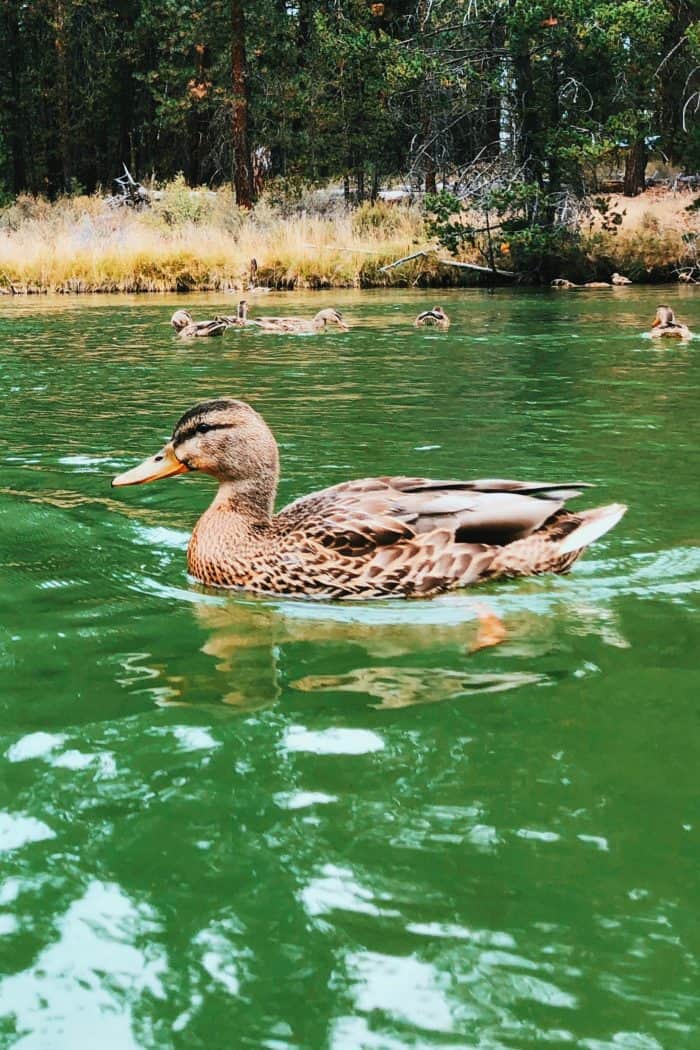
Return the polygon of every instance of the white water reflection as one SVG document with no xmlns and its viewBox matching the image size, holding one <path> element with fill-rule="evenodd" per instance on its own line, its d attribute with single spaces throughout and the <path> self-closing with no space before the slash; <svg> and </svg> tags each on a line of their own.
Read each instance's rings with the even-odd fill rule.
<svg viewBox="0 0 700 1050">
<path fill-rule="evenodd" d="M 29 844 L 56 837 L 55 832 L 42 821 L 30 816 L 14 813 L 2 812 L 0 816 L 0 853 L 8 852 L 19 849 Z"/>
<path fill-rule="evenodd" d="M 402 957 L 367 951 L 347 954 L 346 963 L 355 981 L 354 991 L 356 1010 L 366 1015 L 376 1011 L 421 1029 L 450 1033 L 455 1030 L 453 1013 L 445 991 L 450 979 L 430 965 L 410 956 Z"/>
<path fill-rule="evenodd" d="M 153 913 L 148 906 L 135 904 L 118 885 L 92 880 L 81 898 L 73 902 L 60 923 L 58 940 L 42 951 L 31 968 L 3 980 L 0 984 L 0 1014 L 13 1019 L 18 1035 L 12 1050 L 74 1050 L 78 1048 L 99 1047 L 103 1050 L 137 1050 L 144 1045 L 134 1031 L 133 1002 L 146 993 L 161 999 L 165 994 L 162 981 L 167 963 L 147 938 L 155 928 Z"/>
<path fill-rule="evenodd" d="M 300 897 L 309 916 L 316 917 L 336 911 L 354 912 L 377 916 L 398 916 L 399 912 L 378 902 L 377 894 L 356 879 L 351 869 L 331 863 L 326 863 L 301 892 Z"/>
<path fill-rule="evenodd" d="M 308 752 L 318 755 L 361 755 L 384 750 L 384 742 L 378 734 L 370 730 L 346 728 L 332 728 L 324 730 L 309 730 L 302 726 L 292 725 L 285 730 L 282 749 L 292 752 Z"/>
</svg>

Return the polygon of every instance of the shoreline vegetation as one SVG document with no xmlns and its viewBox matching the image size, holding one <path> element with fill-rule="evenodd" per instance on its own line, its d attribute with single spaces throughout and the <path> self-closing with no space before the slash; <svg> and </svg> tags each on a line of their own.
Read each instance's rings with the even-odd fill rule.
<svg viewBox="0 0 700 1050">
<path fill-rule="evenodd" d="M 491 284 L 550 284 L 551 278 L 564 278 L 579 284 L 589 281 L 608 281 L 616 270 L 640 284 L 699 279 L 700 220 L 692 191 L 651 189 L 633 198 L 609 197 L 602 217 L 593 209 L 583 210 L 576 231 L 576 249 L 548 259 L 546 269 L 519 268 L 505 233 L 487 247 L 477 238 L 452 253 L 439 240 L 434 222 L 420 203 L 378 201 L 348 208 L 328 192 L 311 192 L 292 203 L 266 196 L 250 212 L 237 208 L 231 188 L 192 190 L 179 177 L 164 187 L 144 210 L 111 207 L 101 195 L 64 197 L 53 201 L 22 194 L 0 211 L 0 294 L 54 293 L 239 291 L 258 286 L 276 290 L 396 287 L 452 287 Z M 496 268 L 514 272 L 513 278 L 489 271 L 495 250 Z M 613 225 L 605 217 L 620 216 Z"/>
</svg>

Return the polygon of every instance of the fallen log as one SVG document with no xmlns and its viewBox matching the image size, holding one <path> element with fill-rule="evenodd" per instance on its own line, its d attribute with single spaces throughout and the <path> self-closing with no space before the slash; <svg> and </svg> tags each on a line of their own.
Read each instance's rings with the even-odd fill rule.
<svg viewBox="0 0 700 1050">
<path fill-rule="evenodd" d="M 438 257 L 436 261 L 443 265 L 507 277 L 514 278 L 518 276 L 515 272 L 464 262 Z M 422 250 L 400 258 L 391 263 L 379 268 L 379 272 L 385 272 L 416 258 L 421 257 L 425 257 L 434 254 L 434 250 Z"/>
<path fill-rule="evenodd" d="M 478 271 L 513 278 L 518 275 L 512 271 L 507 271 L 497 268 L 493 268 L 476 264 L 456 261 L 442 258 L 438 258 L 437 261 L 444 265 Z"/>
<path fill-rule="evenodd" d="M 401 258 L 389 264 L 380 267 L 378 272 L 385 272 L 394 268 L 406 262 L 419 257 L 424 257 L 432 253 L 431 252 L 424 250 L 419 251 Z"/>
</svg>

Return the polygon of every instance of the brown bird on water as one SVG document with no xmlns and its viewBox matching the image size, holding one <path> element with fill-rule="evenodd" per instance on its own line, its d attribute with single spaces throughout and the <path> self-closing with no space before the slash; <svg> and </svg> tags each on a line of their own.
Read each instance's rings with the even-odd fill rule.
<svg viewBox="0 0 700 1050">
<path fill-rule="evenodd" d="M 664 304 L 657 307 L 655 320 L 653 321 L 650 333 L 652 338 L 664 338 L 689 339 L 693 337 L 693 334 L 687 326 L 676 321 L 673 310 Z"/>
<path fill-rule="evenodd" d="M 437 481 L 418 477 L 379 477 L 345 482 L 296 500 L 275 515 L 273 509 L 279 475 L 278 444 L 262 417 L 244 402 L 224 397 L 197 405 L 178 420 L 171 439 L 158 454 L 113 479 L 113 486 L 133 485 L 196 470 L 212 475 L 220 485 L 211 505 L 198 521 L 188 546 L 188 571 L 205 584 L 269 593 L 326 598 L 424 597 L 492 578 L 567 571 L 588 545 L 615 525 L 627 509 L 619 503 L 573 513 L 565 508 L 566 499 L 579 495 L 585 484 L 555 484 L 493 479 Z"/>
<path fill-rule="evenodd" d="M 222 335 L 228 325 L 223 319 L 217 318 L 207 321 L 194 321 L 188 310 L 180 309 L 174 313 L 171 319 L 171 324 L 181 338 L 209 337 Z"/>
<path fill-rule="evenodd" d="M 338 327 L 343 332 L 349 331 L 349 326 L 337 309 L 333 308 L 326 308 L 321 310 L 312 318 L 263 316 L 251 319 L 248 323 L 257 327 L 262 331 L 274 333 L 311 334 L 324 331 L 330 326 Z"/>
<path fill-rule="evenodd" d="M 437 306 L 432 309 L 420 313 L 415 320 L 414 327 L 430 326 L 437 327 L 444 330 L 448 329 L 450 325 L 450 319 L 441 306 Z"/>
</svg>

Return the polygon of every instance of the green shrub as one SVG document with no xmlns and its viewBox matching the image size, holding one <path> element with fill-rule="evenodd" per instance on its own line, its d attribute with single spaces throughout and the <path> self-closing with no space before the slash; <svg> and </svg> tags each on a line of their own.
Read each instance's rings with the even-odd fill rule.
<svg viewBox="0 0 700 1050">
<path fill-rule="evenodd" d="M 177 227 L 191 223 L 199 224 L 209 220 L 215 207 L 216 194 L 206 189 L 190 189 L 187 185 L 183 174 L 179 173 L 174 180 L 166 185 L 152 203 L 152 213 L 161 218 L 169 225 Z"/>
</svg>

